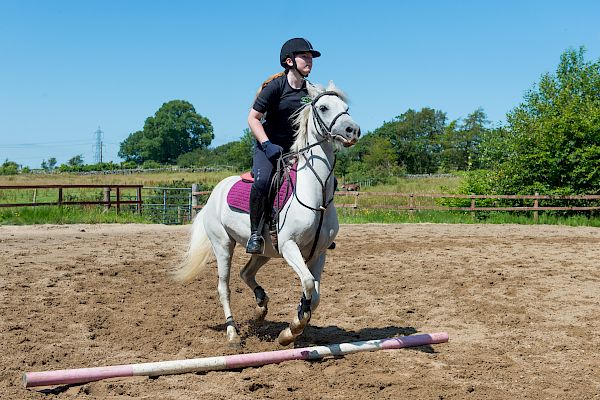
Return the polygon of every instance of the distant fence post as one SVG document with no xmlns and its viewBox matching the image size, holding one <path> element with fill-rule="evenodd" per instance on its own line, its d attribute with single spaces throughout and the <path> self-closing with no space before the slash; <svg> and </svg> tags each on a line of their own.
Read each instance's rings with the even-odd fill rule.
<svg viewBox="0 0 600 400">
<path fill-rule="evenodd" d="M 534 201 L 534 220 L 536 224 L 538 223 L 539 219 L 538 211 L 539 203 L 537 196 L 539 196 L 539 192 L 535 192 L 535 195 L 536 197 Z"/>
<path fill-rule="evenodd" d="M 119 214 L 120 212 L 120 204 L 121 206 L 120 197 L 120 188 L 118 185 L 116 188 L 116 213 Z"/>
<path fill-rule="evenodd" d="M 137 210 L 140 216 L 141 214 L 142 216 L 142 203 L 143 205 L 142 196 L 142 186 L 138 186 L 137 189 Z"/>
<path fill-rule="evenodd" d="M 63 188 L 61 187 L 59 187 L 58 192 L 58 199 L 57 204 L 60 206 L 62 206 L 63 200 Z"/>
<path fill-rule="evenodd" d="M 414 201 L 414 194 L 410 192 L 408 200 L 409 211 L 408 211 L 410 215 L 414 215 L 415 214 Z"/>
<path fill-rule="evenodd" d="M 193 220 L 197 214 L 197 210 L 196 206 L 198 205 L 198 198 L 196 194 L 197 191 L 198 193 L 199 185 L 197 184 L 192 184 L 191 199 L 191 211 L 190 216 L 192 221 Z"/>
<path fill-rule="evenodd" d="M 106 210 L 110 209 L 111 205 L 111 201 L 110 192 L 111 191 L 110 187 L 104 187 L 104 191 L 103 200 L 105 204 L 105 208 Z"/>
</svg>

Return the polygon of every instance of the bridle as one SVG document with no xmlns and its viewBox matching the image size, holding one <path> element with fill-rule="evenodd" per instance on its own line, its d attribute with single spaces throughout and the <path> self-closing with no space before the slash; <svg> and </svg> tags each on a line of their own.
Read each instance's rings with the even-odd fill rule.
<svg viewBox="0 0 600 400">
<path fill-rule="evenodd" d="M 320 128 L 320 133 L 322 137 L 334 139 L 341 135 L 336 135 L 331 132 L 332 128 L 340 117 L 344 115 L 349 115 L 347 108 L 345 111 L 338 113 L 332 120 L 328 127 L 325 122 L 317 111 L 316 103 L 323 97 L 326 96 L 335 96 L 339 98 L 339 94 L 333 91 L 325 91 L 320 93 L 311 101 L 310 105 L 312 109 L 313 123 L 315 126 L 315 128 Z"/>
</svg>

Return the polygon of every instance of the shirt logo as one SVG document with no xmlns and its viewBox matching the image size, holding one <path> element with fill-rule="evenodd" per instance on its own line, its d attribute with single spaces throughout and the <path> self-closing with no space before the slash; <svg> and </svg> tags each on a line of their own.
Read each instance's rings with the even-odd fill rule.
<svg viewBox="0 0 600 400">
<path fill-rule="evenodd" d="M 301 102 L 304 104 L 310 104 L 312 102 L 312 98 L 308 96 L 304 96 L 301 98 Z"/>
</svg>

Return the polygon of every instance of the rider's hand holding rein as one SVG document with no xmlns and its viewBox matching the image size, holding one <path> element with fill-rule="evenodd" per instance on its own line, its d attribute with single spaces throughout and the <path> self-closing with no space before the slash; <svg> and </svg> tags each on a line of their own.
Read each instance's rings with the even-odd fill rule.
<svg viewBox="0 0 600 400">
<path fill-rule="evenodd" d="M 272 162 L 276 161 L 282 154 L 284 149 L 280 146 L 276 144 L 271 143 L 268 139 L 267 141 L 261 143 L 261 146 L 266 155 L 268 159 Z"/>
</svg>

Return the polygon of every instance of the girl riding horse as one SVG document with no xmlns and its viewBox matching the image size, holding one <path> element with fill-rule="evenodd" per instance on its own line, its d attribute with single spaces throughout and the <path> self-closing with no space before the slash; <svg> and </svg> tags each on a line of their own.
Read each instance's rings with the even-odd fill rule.
<svg viewBox="0 0 600 400">
<path fill-rule="evenodd" d="M 262 254 L 264 250 L 264 238 L 258 228 L 262 226 L 261 219 L 265 220 L 270 216 L 271 202 L 268 194 L 276 163 L 282 153 L 288 153 L 294 141 L 294 129 L 291 118 L 302 106 L 310 102 L 306 85 L 306 79 L 311 71 L 313 58 L 319 57 L 321 53 L 313 48 L 308 40 L 301 38 L 295 38 L 287 41 L 283 44 L 280 54 L 280 64 L 286 70 L 269 78 L 263 85 L 255 100 L 254 104 L 248 115 L 248 124 L 257 141 L 254 151 L 253 168 L 254 181 L 250 195 L 250 211 L 251 233 L 246 246 L 246 252 L 252 254 Z"/>
</svg>

